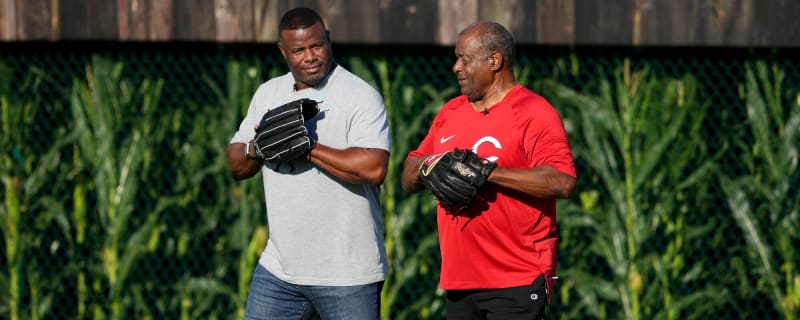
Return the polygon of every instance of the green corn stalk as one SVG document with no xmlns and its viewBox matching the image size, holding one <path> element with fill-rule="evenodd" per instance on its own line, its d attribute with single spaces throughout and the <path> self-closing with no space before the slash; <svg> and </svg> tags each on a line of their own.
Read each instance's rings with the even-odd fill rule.
<svg viewBox="0 0 800 320">
<path fill-rule="evenodd" d="M 441 298 L 442 292 L 435 289 L 438 278 L 438 239 L 435 230 L 435 203 L 429 195 L 422 193 L 407 195 L 400 190 L 400 177 L 405 157 L 423 138 L 433 117 L 439 109 L 455 92 L 454 88 L 438 91 L 430 85 L 412 86 L 406 78 L 405 68 L 395 68 L 390 71 L 388 62 L 383 58 L 366 62 L 355 58 L 349 61 L 354 73 L 363 78 L 381 93 L 387 110 L 391 136 L 392 149 L 386 179 L 382 187 L 381 199 L 384 210 L 384 222 L 386 234 L 385 243 L 392 272 L 387 277 L 382 295 L 382 314 L 385 319 L 424 318 L 434 318 L 442 313 L 443 305 L 437 298 Z M 399 298 L 404 296 L 412 296 L 417 298 L 406 307 L 398 306 Z M 429 284 L 424 292 L 419 292 L 417 286 L 423 282 Z M 420 228 L 420 224 L 433 227 L 426 231 Z"/>
<path fill-rule="evenodd" d="M 180 313 L 182 319 L 208 318 L 210 313 L 214 317 L 239 319 L 243 317 L 252 273 L 258 262 L 258 257 L 266 244 L 267 230 L 264 224 L 263 189 L 260 179 L 254 178 L 239 182 L 230 177 L 225 151 L 230 137 L 237 129 L 241 118 L 247 110 L 252 96 L 262 81 L 258 67 L 239 62 L 230 62 L 227 67 L 225 89 L 220 88 L 215 81 L 204 75 L 204 80 L 217 99 L 217 104 L 203 107 L 192 119 L 193 126 L 190 130 L 189 141 L 203 141 L 203 143 L 175 146 L 183 151 L 178 156 L 184 165 L 179 168 L 175 190 L 181 198 L 193 199 L 204 198 L 200 181 L 206 181 L 205 185 L 214 185 L 216 190 L 224 190 L 212 194 L 214 206 L 200 210 L 202 225 L 180 230 L 190 239 L 198 239 L 217 234 L 221 217 L 226 220 L 226 232 L 212 241 L 221 245 L 214 247 L 213 260 L 214 275 L 200 277 L 186 274 L 177 287 L 183 300 Z M 221 298 L 228 301 L 235 307 L 234 312 L 219 310 L 214 302 Z M 232 274 L 237 277 L 229 282 L 225 274 Z M 230 254 L 238 255 L 235 263 L 231 263 Z M 216 155 L 209 159 L 208 154 Z"/>
<path fill-rule="evenodd" d="M 19 320 L 21 300 L 20 293 L 22 285 L 21 280 L 21 253 L 24 249 L 20 237 L 22 207 L 21 203 L 22 189 L 22 178 L 11 168 L 22 167 L 18 163 L 22 161 L 19 149 L 25 142 L 14 138 L 20 135 L 15 131 L 32 123 L 32 104 L 16 105 L 11 101 L 11 76 L 14 71 L 0 63 L 1 88 L 0 95 L 0 108 L 2 108 L 2 149 L 0 171 L 4 188 L 4 198 L 3 205 L 0 211 L 0 216 L 5 248 L 7 266 L 4 282 L 7 286 L 4 291 L 7 295 L 8 318 L 12 320 Z"/>
<path fill-rule="evenodd" d="M 62 202 L 52 190 L 63 182 L 57 172 L 61 147 L 70 142 L 71 136 L 64 133 L 64 128 L 56 124 L 46 132 L 60 137 L 51 145 L 43 147 L 37 144 L 37 130 L 43 126 L 35 121 L 38 112 L 50 112 L 52 106 L 40 104 L 37 90 L 47 77 L 41 70 L 33 66 L 28 75 L 18 88 L 12 89 L 12 78 L 13 70 L 0 63 L 0 129 L 2 133 L 0 140 L 0 182 L 3 188 L 0 210 L 0 228 L 2 232 L 6 266 L 0 276 L 0 305 L 6 309 L 8 319 L 39 319 L 48 313 L 52 298 L 50 291 L 40 289 L 58 283 L 61 274 L 53 274 L 44 284 L 36 260 L 31 251 L 37 248 L 32 244 L 43 238 L 40 228 L 45 228 L 54 222 L 65 221 L 63 208 L 58 205 Z M 30 298 L 24 299 L 22 292 L 27 292 Z M 27 96 L 36 97 L 30 100 Z"/>
<path fill-rule="evenodd" d="M 19 233 L 20 224 L 20 201 L 18 193 L 20 181 L 11 177 L 3 176 L 3 182 L 5 189 L 4 210 L 2 211 L 3 225 L 2 229 L 4 236 L 7 264 L 6 270 L 8 279 L 6 280 L 7 284 L 6 292 L 8 296 L 9 319 L 15 320 L 19 319 L 20 309 L 20 301 L 21 277 L 19 268 L 20 264 L 20 247 L 21 245 Z"/>
<path fill-rule="evenodd" d="M 245 182 L 236 182 L 229 178 L 221 182 L 227 190 L 233 190 L 232 194 L 227 194 L 229 201 L 233 201 L 240 210 L 229 213 L 236 215 L 236 220 L 232 225 L 228 235 L 234 250 L 239 253 L 237 268 L 236 297 L 236 311 L 237 319 L 244 318 L 245 305 L 253 271 L 258 263 L 258 259 L 266 245 L 268 234 L 267 228 L 263 222 L 265 218 L 263 206 L 263 186 L 260 179 L 254 177 Z M 246 112 L 249 106 L 251 98 L 262 81 L 259 69 L 255 66 L 251 66 L 241 63 L 230 63 L 228 69 L 227 99 L 220 99 L 221 106 L 225 112 L 225 122 L 221 124 L 221 132 L 228 132 L 230 136 L 236 131 L 240 120 Z M 219 159 L 220 176 L 228 177 L 226 156 L 222 155 Z M 224 138 L 219 150 L 224 150 L 229 142 Z"/>
<path fill-rule="evenodd" d="M 90 172 L 91 183 L 86 187 L 96 194 L 97 220 L 101 234 L 97 236 L 101 241 L 95 252 L 102 262 L 98 269 L 90 265 L 87 270 L 102 270 L 101 274 L 93 275 L 92 295 L 106 298 L 105 302 L 92 305 L 93 317 L 124 319 L 126 307 L 130 300 L 128 277 L 138 258 L 148 251 L 147 242 L 159 231 L 156 211 L 144 216 L 133 216 L 137 206 L 135 202 L 140 176 L 140 170 L 146 169 L 148 155 L 152 154 L 151 139 L 155 131 L 154 112 L 158 105 L 163 85 L 162 81 L 145 80 L 135 88 L 130 81 L 122 78 L 123 65 L 103 58 L 93 57 L 91 65 L 87 67 L 86 82 L 75 80 L 71 94 L 71 109 L 75 124 L 75 131 L 78 136 L 78 157 Z M 79 294 L 85 294 L 85 285 L 78 283 Z M 79 226 L 83 224 L 79 215 L 76 219 Z M 86 275 L 79 275 L 79 282 L 85 279 Z"/>
<path fill-rule="evenodd" d="M 755 288 L 771 299 L 777 310 L 781 311 L 784 319 L 797 319 L 800 312 L 800 272 L 798 266 L 800 251 L 796 245 L 800 239 L 800 190 L 796 187 L 800 179 L 798 168 L 798 158 L 800 139 L 800 92 L 790 92 L 783 87 L 784 71 L 760 61 L 746 66 L 746 78 L 741 98 L 746 102 L 750 139 L 740 139 L 738 154 L 747 169 L 739 176 L 720 175 L 720 182 L 732 214 L 744 237 L 749 253 L 743 257 L 749 262 L 751 273 L 743 276 L 755 280 Z M 741 289 L 745 292 L 752 291 L 750 287 Z M 749 145 L 742 141 L 753 141 Z"/>
<path fill-rule="evenodd" d="M 706 194 L 705 186 L 713 171 L 712 160 L 701 139 L 705 107 L 697 102 L 697 85 L 693 78 L 659 80 L 647 70 L 631 71 L 627 62 L 614 76 L 614 82 L 600 79 L 596 94 L 584 94 L 552 81 L 544 80 L 551 101 L 563 111 L 567 129 L 577 134 L 571 142 L 577 160 L 587 163 L 589 172 L 580 172 L 579 205 L 567 205 L 559 214 L 562 230 L 592 230 L 591 242 L 581 248 L 604 260 L 609 274 L 594 274 L 576 267 L 561 270 L 561 287 L 576 290 L 581 307 L 597 318 L 653 319 L 678 319 L 682 313 L 701 312 L 691 310 L 692 303 L 720 304 L 727 291 L 709 285 L 700 290 L 693 289 L 703 280 L 702 262 L 688 263 L 689 243 L 709 233 L 709 227 L 689 225 L 684 217 L 694 213 L 698 207 L 692 202 Z M 570 242 L 561 256 L 586 258 L 586 253 L 570 253 Z M 655 238 L 667 244 L 665 248 L 657 248 L 647 243 Z M 561 303 L 568 304 L 570 296 L 564 292 Z M 562 244 L 571 241 L 562 235 Z M 599 202 L 599 194 L 608 199 Z"/>
<path fill-rule="evenodd" d="M 79 248 L 86 246 L 87 227 L 88 223 L 87 218 L 87 211 L 86 188 L 85 184 L 78 182 L 73 191 L 73 197 L 74 205 L 72 219 L 75 226 L 75 246 Z M 90 293 L 87 284 L 87 274 L 83 267 L 79 270 L 77 280 L 77 319 L 85 319 L 87 315 L 87 305 Z M 79 257 L 77 253 L 74 253 L 73 256 L 78 256 L 78 259 L 87 257 Z"/>
</svg>

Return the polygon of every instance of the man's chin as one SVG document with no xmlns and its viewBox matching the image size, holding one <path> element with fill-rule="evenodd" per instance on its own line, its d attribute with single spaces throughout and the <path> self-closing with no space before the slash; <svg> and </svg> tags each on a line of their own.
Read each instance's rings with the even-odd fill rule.
<svg viewBox="0 0 800 320">
<path fill-rule="evenodd" d="M 298 82 L 300 82 L 307 87 L 314 87 L 318 85 L 321 82 L 320 79 L 314 78 L 309 78 L 307 77 L 302 79 Z"/>
</svg>

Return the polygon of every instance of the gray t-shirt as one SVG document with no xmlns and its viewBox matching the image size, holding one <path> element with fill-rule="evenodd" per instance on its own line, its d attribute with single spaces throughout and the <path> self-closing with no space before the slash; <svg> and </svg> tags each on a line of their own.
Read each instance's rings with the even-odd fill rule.
<svg viewBox="0 0 800 320">
<path fill-rule="evenodd" d="M 305 159 L 299 159 L 287 164 L 267 162 L 262 168 L 269 233 L 267 245 L 258 262 L 280 279 L 298 285 L 345 286 L 366 284 L 384 280 L 389 269 L 384 242 L 384 231 L 379 189 L 370 185 L 345 183 L 318 169 Z M 254 137 L 254 127 L 264 113 L 270 109 L 300 98 L 309 98 L 320 102 L 320 114 L 306 123 L 310 136 L 325 146 L 340 149 L 351 147 L 390 149 L 390 139 L 386 111 L 380 94 L 364 81 L 338 65 L 327 80 L 316 87 L 297 91 L 293 90 L 294 80 L 290 73 L 271 79 L 260 86 L 253 97 L 246 116 L 230 143 L 246 143 Z"/>
</svg>

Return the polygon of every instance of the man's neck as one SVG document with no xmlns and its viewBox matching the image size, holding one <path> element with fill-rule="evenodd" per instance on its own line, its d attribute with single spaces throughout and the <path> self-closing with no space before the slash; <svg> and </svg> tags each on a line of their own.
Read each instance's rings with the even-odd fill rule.
<svg viewBox="0 0 800 320">
<path fill-rule="evenodd" d="M 482 112 L 486 113 L 488 110 L 501 101 L 502 101 L 505 96 L 516 84 L 513 80 L 512 82 L 494 83 L 489 89 L 485 95 L 480 99 L 474 101 L 470 101 L 473 108 L 476 112 Z"/>
</svg>

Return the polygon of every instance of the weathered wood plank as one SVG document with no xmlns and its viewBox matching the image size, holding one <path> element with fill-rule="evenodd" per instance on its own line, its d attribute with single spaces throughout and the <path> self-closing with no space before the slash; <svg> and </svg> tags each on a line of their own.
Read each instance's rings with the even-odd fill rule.
<svg viewBox="0 0 800 320">
<path fill-rule="evenodd" d="M 800 20 L 797 15 L 800 15 L 800 1 L 794 0 L 774 0 L 772 1 L 760 1 L 754 8 L 755 30 L 755 44 L 765 46 L 787 46 L 800 47 Z"/>
<path fill-rule="evenodd" d="M 706 28 L 707 32 L 702 43 L 712 45 L 745 46 L 751 44 L 756 44 L 756 40 L 754 27 L 754 14 L 756 3 L 762 3 L 767 1 L 743 0 L 715 0 L 712 6 L 713 19 L 706 19 Z"/>
<path fill-rule="evenodd" d="M 117 17 L 119 29 L 119 40 L 146 41 L 163 41 L 174 40 L 175 13 L 174 0 L 118 0 L 117 9 Z"/>
<path fill-rule="evenodd" d="M 458 33 L 471 24 L 479 19 L 479 5 L 478 0 L 465 0 L 460 2 L 449 0 L 438 0 L 438 6 L 439 10 L 437 34 L 436 42 L 441 44 L 450 45 L 454 45 L 458 37 Z"/>
<path fill-rule="evenodd" d="M 17 8 L 16 4 L 17 0 L 0 0 L 0 40 L 5 41 L 12 41 L 20 39 L 17 34 Z"/>
<path fill-rule="evenodd" d="M 361 2 L 351 1 L 321 1 L 320 10 L 320 14 L 326 22 L 326 24 L 331 33 L 332 40 L 336 42 L 359 43 L 378 43 L 380 40 L 380 9 L 378 1 L 365 1 Z"/>
<path fill-rule="evenodd" d="M 117 13 L 117 5 L 115 1 L 101 0 L 89 0 L 87 7 L 88 20 L 83 23 L 87 23 L 87 30 L 88 34 L 86 40 L 119 40 Z"/>
<path fill-rule="evenodd" d="M 632 44 L 637 45 L 655 45 L 665 42 L 670 42 L 676 45 L 689 45 L 697 42 L 706 32 L 705 19 L 710 19 L 712 14 L 710 3 L 706 1 L 678 1 L 666 3 L 662 1 L 646 0 L 635 0 L 633 16 Z"/>
<path fill-rule="evenodd" d="M 216 39 L 215 0 L 205 0 L 183 1 L 179 0 L 174 2 L 174 39 L 181 41 L 212 41 Z"/>
<path fill-rule="evenodd" d="M 504 25 L 514 37 L 516 42 L 534 42 L 537 37 L 536 14 L 537 4 L 535 1 L 515 0 L 505 0 L 501 1 L 484 1 L 479 3 L 479 19 L 494 21 Z"/>
<path fill-rule="evenodd" d="M 90 39 L 89 22 L 89 0 L 62 0 L 59 5 L 58 12 L 60 24 L 60 38 L 66 40 L 73 40 Z"/>
<path fill-rule="evenodd" d="M 288 11 L 294 8 L 300 7 L 304 7 L 311 8 L 317 11 L 321 16 L 324 20 L 326 13 L 322 12 L 323 4 L 321 4 L 327 0 L 278 0 L 278 13 L 277 11 L 278 20 L 284 14 Z M 280 22 L 276 19 L 275 23 L 276 25 Z"/>
<path fill-rule="evenodd" d="M 280 18 L 283 13 L 278 11 L 278 0 L 254 0 L 254 9 L 255 17 L 254 15 L 255 40 L 258 42 L 273 42 L 277 41 L 277 26 Z"/>
<path fill-rule="evenodd" d="M 576 43 L 580 44 L 609 45 L 628 45 L 632 44 L 632 0 L 622 1 L 606 1 L 584 0 L 576 2 L 575 31 L 575 35 Z"/>
<path fill-rule="evenodd" d="M 144 40 L 146 35 L 145 12 L 143 0 L 117 0 L 118 35 L 119 40 Z"/>
<path fill-rule="evenodd" d="M 129 11 L 129 7 L 127 4 L 127 0 L 118 0 L 117 9 L 116 8 L 117 24 L 118 29 L 117 32 L 117 36 L 119 40 L 129 40 L 131 36 L 130 34 Z"/>
<path fill-rule="evenodd" d="M 254 36 L 255 25 L 254 20 L 254 3 L 250 1 L 224 0 L 215 0 L 216 41 L 222 42 L 253 41 L 255 37 Z"/>
<path fill-rule="evenodd" d="M 17 40 L 17 4 L 16 0 L 0 0 L 0 41 L 8 41 Z"/>
<path fill-rule="evenodd" d="M 168 41 L 174 39 L 174 30 L 175 22 L 174 20 L 175 0 L 149 0 L 150 2 L 148 7 L 149 11 L 148 32 L 147 39 L 157 41 Z"/>
<path fill-rule="evenodd" d="M 460 30 L 478 19 L 498 21 L 508 27 L 519 44 L 640 45 L 800 47 L 800 20 L 795 18 L 800 11 L 800 1 L 794 0 L 627 0 L 609 1 L 587 0 L 386 0 L 374 1 L 352 0 L 0 0 L 0 41 L 72 40 L 270 42 L 277 41 L 277 22 L 288 9 L 300 6 L 310 7 L 319 11 L 331 31 L 332 39 L 339 43 L 432 44 L 453 45 Z"/>
<path fill-rule="evenodd" d="M 523 42 L 547 44 L 553 44 L 574 43 L 575 39 L 575 11 L 576 9 L 575 0 L 540 0 L 536 9 L 536 22 L 537 38 L 532 41 L 523 41 Z M 531 13 L 524 13 L 528 15 Z"/>
<path fill-rule="evenodd" d="M 19 16 L 17 26 L 18 30 L 17 33 L 20 38 L 31 40 L 52 40 L 57 38 L 56 34 L 57 32 L 58 22 L 57 18 L 53 22 L 54 15 L 52 11 L 52 2 L 49 0 L 26 0 L 28 1 L 17 0 L 16 8 Z"/>
<path fill-rule="evenodd" d="M 432 44 L 436 43 L 438 19 L 438 3 L 433 1 L 416 0 L 386 0 L 381 1 L 380 14 L 380 31 L 382 42 L 387 43 L 401 43 Z"/>
<path fill-rule="evenodd" d="M 674 1 L 636 0 L 634 8 L 633 45 L 707 46 L 711 45 L 730 46 L 745 46 L 749 45 L 768 46 L 772 45 L 789 46 L 800 37 L 800 24 L 793 14 L 776 14 L 781 12 L 792 13 L 800 13 L 800 2 L 784 0 L 774 1 L 732 0 L 710 1 Z M 640 18 L 640 25 L 637 25 L 637 14 Z"/>
</svg>

